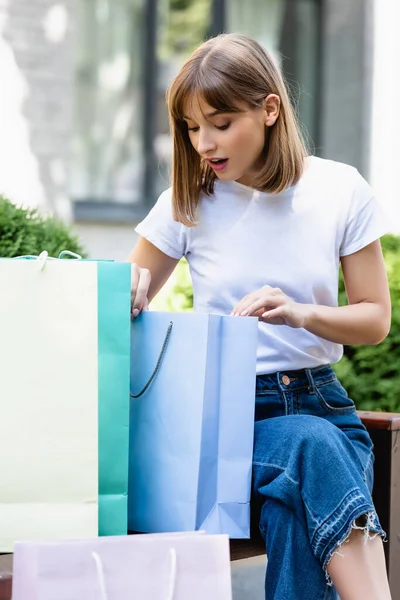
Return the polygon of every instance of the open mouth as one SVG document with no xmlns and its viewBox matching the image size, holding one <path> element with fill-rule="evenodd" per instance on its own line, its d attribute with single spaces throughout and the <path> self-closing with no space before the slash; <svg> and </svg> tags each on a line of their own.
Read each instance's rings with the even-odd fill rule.
<svg viewBox="0 0 400 600">
<path fill-rule="evenodd" d="M 213 160 L 209 159 L 208 162 L 211 168 L 212 168 L 216 171 L 220 171 L 224 169 L 226 167 L 228 160 L 229 159 L 217 159 Z"/>
</svg>

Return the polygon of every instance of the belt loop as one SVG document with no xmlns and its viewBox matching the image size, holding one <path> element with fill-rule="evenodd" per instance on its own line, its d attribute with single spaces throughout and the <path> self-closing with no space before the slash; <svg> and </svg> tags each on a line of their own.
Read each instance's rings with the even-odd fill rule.
<svg viewBox="0 0 400 600">
<path fill-rule="evenodd" d="M 281 389 L 280 374 L 282 372 L 278 371 L 274 374 L 276 375 L 277 384 L 279 389 Z"/>
<path fill-rule="evenodd" d="M 315 393 L 315 383 L 313 378 L 312 371 L 311 369 L 305 369 L 305 371 L 307 378 L 309 386 L 309 390 L 311 393 Z"/>
</svg>

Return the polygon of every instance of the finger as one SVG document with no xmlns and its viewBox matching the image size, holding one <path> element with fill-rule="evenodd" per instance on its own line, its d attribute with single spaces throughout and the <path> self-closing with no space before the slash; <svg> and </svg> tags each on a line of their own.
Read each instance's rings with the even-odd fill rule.
<svg viewBox="0 0 400 600">
<path fill-rule="evenodd" d="M 279 306 L 279 307 L 266 311 L 261 315 L 261 319 L 265 322 L 274 322 L 274 324 L 284 324 L 285 322 L 284 316 L 285 312 L 285 307 L 283 306 Z"/>
<path fill-rule="evenodd" d="M 257 300 L 251 304 L 243 311 L 242 310 L 241 316 L 249 316 L 253 315 L 262 309 L 266 309 L 271 310 L 276 308 L 285 304 L 285 297 L 274 292 L 269 295 L 265 295 Z"/>
<path fill-rule="evenodd" d="M 246 296 L 239 301 L 236 305 L 232 311 L 231 315 L 238 315 L 244 310 L 245 306 L 250 303 L 250 299 L 253 298 L 254 300 L 254 294 L 252 294 Z"/>
<path fill-rule="evenodd" d="M 137 264 L 133 263 L 131 265 L 131 307 L 133 307 L 139 282 L 140 276 L 140 269 Z"/>
<path fill-rule="evenodd" d="M 260 289 L 246 296 L 236 305 L 231 314 L 233 315 L 246 316 L 253 313 L 248 312 L 250 307 L 256 302 L 259 308 L 265 305 L 264 300 L 270 296 L 276 296 L 276 291 L 281 291 L 271 287 L 271 286 L 266 285 Z"/>
<path fill-rule="evenodd" d="M 151 275 L 149 269 L 140 269 L 139 280 L 137 286 L 136 292 L 132 307 L 132 313 L 133 315 L 137 309 L 139 311 L 143 310 L 151 281 Z"/>
<path fill-rule="evenodd" d="M 241 311 L 240 316 L 250 316 L 260 310 L 264 308 L 265 309 L 269 307 L 271 308 L 275 308 L 277 303 L 275 298 L 263 297 L 264 298 L 259 298 L 251 303 Z"/>
<path fill-rule="evenodd" d="M 239 316 L 248 316 L 250 307 L 257 305 L 259 305 L 259 308 L 265 306 L 265 298 L 261 297 L 259 292 L 255 292 L 246 296 L 235 308 L 233 312 Z"/>
<path fill-rule="evenodd" d="M 149 302 L 147 297 L 146 297 L 143 305 L 142 312 L 145 311 L 149 311 Z M 133 319 L 137 317 L 140 314 L 139 309 L 136 308 L 132 310 L 132 317 Z"/>
</svg>

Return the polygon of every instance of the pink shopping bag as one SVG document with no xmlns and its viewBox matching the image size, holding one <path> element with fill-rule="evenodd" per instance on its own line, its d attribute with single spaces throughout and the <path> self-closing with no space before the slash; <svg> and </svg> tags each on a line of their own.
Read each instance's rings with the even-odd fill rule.
<svg viewBox="0 0 400 600">
<path fill-rule="evenodd" d="M 232 600 L 230 568 L 229 541 L 226 535 L 193 535 L 189 533 L 177 535 L 164 534 L 108 537 L 91 539 L 44 542 L 16 542 L 14 550 L 13 600 L 189 600 Z"/>
</svg>

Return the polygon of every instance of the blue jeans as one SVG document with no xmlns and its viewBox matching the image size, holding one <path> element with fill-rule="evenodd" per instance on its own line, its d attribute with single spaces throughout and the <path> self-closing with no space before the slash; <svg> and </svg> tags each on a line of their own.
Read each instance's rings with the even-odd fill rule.
<svg viewBox="0 0 400 600">
<path fill-rule="evenodd" d="M 366 429 L 359 419 L 353 402 L 339 382 L 330 366 L 258 376 L 256 383 L 256 413 L 253 467 L 253 489 L 252 510 L 259 511 L 261 532 L 266 541 L 268 561 L 265 592 L 266 600 L 333 600 L 339 598 L 327 573 L 327 565 L 333 553 L 340 552 L 340 546 L 350 534 L 352 528 L 363 528 L 367 540 L 370 535 L 384 535 L 372 502 L 373 466 L 372 442 Z"/>
</svg>

